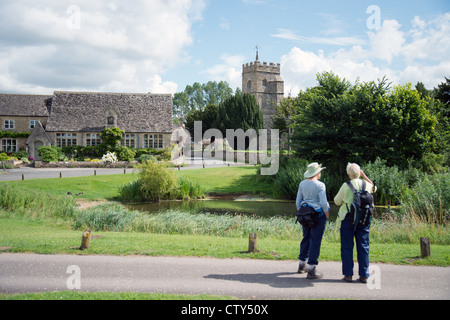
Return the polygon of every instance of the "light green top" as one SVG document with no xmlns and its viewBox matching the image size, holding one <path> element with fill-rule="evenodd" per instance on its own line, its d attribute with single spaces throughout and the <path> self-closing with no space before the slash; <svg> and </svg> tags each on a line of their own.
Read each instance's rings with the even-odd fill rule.
<svg viewBox="0 0 450 320">
<path fill-rule="evenodd" d="M 353 192 L 345 182 L 341 187 L 337 195 L 335 196 L 334 201 L 336 205 L 340 206 L 339 213 L 338 211 L 338 216 L 341 221 L 345 219 L 345 217 L 348 213 L 347 206 L 350 207 L 350 204 L 353 202 L 354 196 Z M 363 180 L 358 178 L 351 180 L 352 185 L 354 186 L 357 191 L 361 191 L 362 185 Z M 367 182 L 366 183 L 366 189 L 369 193 L 373 193 L 373 185 Z M 376 187 L 375 190 L 376 192 Z"/>
</svg>

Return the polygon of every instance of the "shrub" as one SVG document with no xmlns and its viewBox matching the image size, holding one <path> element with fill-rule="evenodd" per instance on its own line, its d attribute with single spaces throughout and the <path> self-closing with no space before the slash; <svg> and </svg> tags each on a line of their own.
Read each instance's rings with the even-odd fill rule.
<svg viewBox="0 0 450 320">
<path fill-rule="evenodd" d="M 115 153 L 116 153 L 119 160 L 122 161 L 134 161 L 135 155 L 136 153 L 131 149 L 127 147 L 121 146 L 119 147 L 117 147 Z"/>
<path fill-rule="evenodd" d="M 152 201 L 158 201 L 169 198 L 175 193 L 178 185 L 178 180 L 175 172 L 169 169 L 167 164 L 153 161 L 149 161 L 138 166 L 139 174 L 140 188 L 143 198 Z"/>
<path fill-rule="evenodd" d="M 396 166 L 388 167 L 387 162 L 378 158 L 375 162 L 369 163 L 362 168 L 366 174 L 372 181 L 376 180 L 377 189 L 376 196 L 376 202 L 380 204 L 397 204 L 401 201 L 403 193 L 408 186 L 409 177 Z"/>
<path fill-rule="evenodd" d="M 42 158 L 42 161 L 47 162 L 57 162 L 59 158 L 59 152 L 56 147 L 50 146 L 43 146 L 38 149 L 39 156 Z"/>
<path fill-rule="evenodd" d="M 203 188 L 198 184 L 189 179 L 182 176 L 177 176 L 175 172 L 169 168 L 169 164 L 153 161 L 148 161 L 138 166 L 138 170 L 140 170 L 138 179 L 120 187 L 119 194 L 122 201 L 129 202 L 134 202 L 155 201 L 177 199 L 183 199 L 200 198 L 204 196 L 205 192 Z"/>
<path fill-rule="evenodd" d="M 29 154 L 25 151 L 19 151 L 15 153 L 14 156 L 19 159 L 26 158 L 30 157 L 29 156 Z"/>
<path fill-rule="evenodd" d="M 280 168 L 278 172 L 274 177 L 274 183 L 276 195 L 277 196 L 288 199 L 295 199 L 297 194 L 299 185 L 302 180 L 304 180 L 304 173 L 306 170 L 308 165 L 308 161 L 303 159 L 286 159 L 280 164 Z"/>
<path fill-rule="evenodd" d="M 148 161 L 157 161 L 156 157 L 152 156 L 154 155 L 146 154 L 142 154 L 138 157 L 137 161 L 140 163 L 144 163 Z"/>
</svg>

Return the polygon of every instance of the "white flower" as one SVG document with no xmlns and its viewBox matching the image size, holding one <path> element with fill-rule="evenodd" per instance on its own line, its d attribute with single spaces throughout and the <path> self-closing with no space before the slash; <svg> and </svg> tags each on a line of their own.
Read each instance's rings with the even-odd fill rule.
<svg viewBox="0 0 450 320">
<path fill-rule="evenodd" d="M 114 152 L 110 152 L 104 155 L 103 156 L 101 161 L 107 163 L 114 163 L 118 161 L 116 154 Z"/>
</svg>

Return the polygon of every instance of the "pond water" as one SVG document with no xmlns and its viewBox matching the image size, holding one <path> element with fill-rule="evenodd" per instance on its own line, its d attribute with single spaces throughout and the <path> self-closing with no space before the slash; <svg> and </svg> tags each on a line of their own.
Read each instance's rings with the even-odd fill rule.
<svg viewBox="0 0 450 320">
<path fill-rule="evenodd" d="M 269 200 L 244 199 L 210 199 L 202 200 L 180 201 L 162 201 L 158 203 L 154 203 L 127 205 L 129 209 L 142 211 L 150 213 L 155 213 L 166 210 L 182 210 L 197 214 L 201 213 L 220 214 L 228 214 L 251 215 L 262 217 L 266 217 L 281 216 L 295 218 L 296 214 L 296 207 L 295 202 L 287 201 Z M 337 216 L 338 206 L 330 204 L 331 208 L 330 215 L 330 220 L 335 220 Z"/>
</svg>

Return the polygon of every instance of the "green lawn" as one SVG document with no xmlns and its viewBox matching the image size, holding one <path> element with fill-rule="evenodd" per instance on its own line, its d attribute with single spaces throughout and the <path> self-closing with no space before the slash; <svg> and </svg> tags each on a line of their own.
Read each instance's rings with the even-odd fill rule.
<svg viewBox="0 0 450 320">
<path fill-rule="evenodd" d="M 242 237 L 227 237 L 192 235 L 162 234 L 127 232 L 112 232 L 100 231 L 94 232 L 90 250 L 82 251 L 78 249 L 81 243 L 81 230 L 72 230 L 64 225 L 59 226 L 44 220 L 34 220 L 3 217 L 0 221 L 0 246 L 4 252 L 14 252 L 18 253 L 31 252 L 42 254 L 102 254 L 109 255 L 190 256 L 199 256 L 219 258 L 243 258 L 297 260 L 300 240 L 282 240 L 271 238 L 258 237 L 258 253 L 246 253 L 248 249 L 248 238 Z M 389 244 L 371 243 L 370 252 L 370 262 L 404 264 L 450 266 L 450 247 L 442 245 L 432 245 L 432 256 L 425 259 L 419 259 L 420 249 L 419 244 Z M 340 261 L 340 243 L 323 241 L 321 248 L 321 261 Z"/>
<path fill-rule="evenodd" d="M 50 194 L 58 196 L 65 195 L 70 192 L 74 195 L 84 193 L 76 197 L 91 200 L 114 200 L 119 196 L 118 189 L 121 186 L 137 179 L 137 172 L 132 174 L 104 175 L 90 176 L 67 178 L 43 179 L 12 181 L 1 181 L 0 183 L 5 183 L 19 186 L 24 189 L 29 190 L 38 190 Z M 208 194 L 238 194 L 245 193 L 255 195 L 264 195 L 271 194 L 271 186 L 267 184 L 256 184 L 254 176 L 257 169 L 253 166 L 241 167 L 207 168 L 203 169 L 176 171 L 178 174 L 183 175 L 200 184 L 204 187 Z"/>
</svg>

